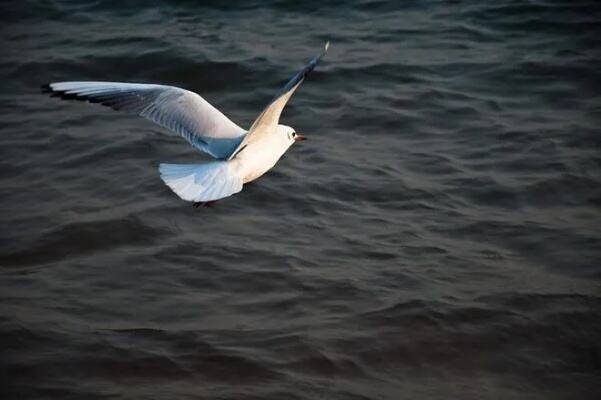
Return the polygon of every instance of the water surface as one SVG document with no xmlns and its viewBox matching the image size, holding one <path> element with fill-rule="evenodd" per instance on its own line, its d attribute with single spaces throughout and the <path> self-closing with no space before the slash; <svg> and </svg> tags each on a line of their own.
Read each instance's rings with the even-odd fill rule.
<svg viewBox="0 0 601 400">
<path fill-rule="evenodd" d="M 136 1 L 54 1 L 3 2 L 1 31 L 0 156 L 0 291 L 1 389 L 9 399 L 65 399 L 587 399 L 598 393 L 601 366 L 600 217 L 601 7 L 595 1 L 332 1 L 185 2 L 161 1 L 150 7 Z M 292 99 L 281 120 L 311 139 L 293 147 L 270 173 L 212 209 L 195 209 L 175 196 L 158 178 L 158 162 L 194 163 L 208 158 L 153 124 L 94 105 L 60 101 L 39 93 L 39 84 L 64 80 L 103 80 L 167 83 L 196 91 L 238 123 L 247 128 L 281 85 L 328 41 L 332 43 L 329 54 Z"/>
</svg>

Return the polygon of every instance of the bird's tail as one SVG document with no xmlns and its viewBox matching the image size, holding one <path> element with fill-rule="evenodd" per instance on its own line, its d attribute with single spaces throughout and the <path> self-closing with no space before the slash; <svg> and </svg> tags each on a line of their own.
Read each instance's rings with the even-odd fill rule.
<svg viewBox="0 0 601 400">
<path fill-rule="evenodd" d="M 160 164 L 159 169 L 162 180 L 181 198 L 187 201 L 204 202 L 217 200 L 239 192 L 242 188 L 243 183 L 242 178 L 234 168 L 232 163 L 227 161 L 215 161 L 201 164 Z"/>
</svg>

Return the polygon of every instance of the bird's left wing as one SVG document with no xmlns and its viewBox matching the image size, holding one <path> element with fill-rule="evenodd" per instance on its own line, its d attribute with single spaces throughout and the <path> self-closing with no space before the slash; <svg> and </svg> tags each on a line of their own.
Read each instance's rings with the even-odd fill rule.
<svg viewBox="0 0 601 400">
<path fill-rule="evenodd" d="M 300 85 L 308 74 L 314 69 L 321 59 L 326 53 L 329 47 L 329 42 L 326 42 L 323 52 L 312 59 L 303 69 L 293 76 L 274 98 L 255 121 L 249 130 L 243 141 L 239 144 L 235 151 L 230 155 L 229 159 L 234 158 L 245 146 L 254 141 L 260 140 L 261 136 L 270 134 L 278 124 L 282 112 L 285 106 L 295 91 Z"/>
<path fill-rule="evenodd" d="M 72 81 L 46 84 L 43 89 L 53 95 L 68 99 L 82 100 L 107 106 L 117 110 L 128 112 L 144 117 L 153 122 L 180 135 L 196 148 L 206 152 L 219 159 L 229 157 L 242 140 L 246 132 L 196 93 L 176 87 L 152 84 L 85 81 Z"/>
</svg>

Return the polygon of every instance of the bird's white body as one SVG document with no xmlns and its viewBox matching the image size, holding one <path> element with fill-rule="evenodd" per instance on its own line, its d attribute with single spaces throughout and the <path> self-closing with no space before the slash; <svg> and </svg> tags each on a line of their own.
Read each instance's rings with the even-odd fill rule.
<svg viewBox="0 0 601 400">
<path fill-rule="evenodd" d="M 296 141 L 290 136 L 295 132 L 288 126 L 278 125 L 272 133 L 262 136 L 261 140 L 249 144 L 243 149 L 229 162 L 234 164 L 236 170 L 242 177 L 243 183 L 248 183 L 258 178 L 274 167 L 278 161 L 292 145 Z"/>
<path fill-rule="evenodd" d="M 292 77 L 280 92 L 263 111 L 247 131 L 238 126 L 196 93 L 170 86 L 152 84 L 78 81 L 50 83 L 43 88 L 54 95 L 69 99 L 82 100 L 97 103 L 142 116 L 180 135 L 195 147 L 215 157 L 216 161 L 199 164 L 159 164 L 162 180 L 183 200 L 198 202 L 210 202 L 232 195 L 242 190 L 243 185 L 260 177 L 272 168 L 295 141 L 305 139 L 290 127 L 279 124 L 280 115 L 291 96 L 309 73 L 313 70 L 328 48 L 327 43 L 324 51 L 312 60 L 299 72 Z"/>
</svg>

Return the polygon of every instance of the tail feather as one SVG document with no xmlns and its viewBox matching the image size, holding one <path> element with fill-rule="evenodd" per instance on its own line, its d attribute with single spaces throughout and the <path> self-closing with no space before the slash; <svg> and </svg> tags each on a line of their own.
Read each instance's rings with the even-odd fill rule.
<svg viewBox="0 0 601 400">
<path fill-rule="evenodd" d="M 186 201 L 203 202 L 217 200 L 239 192 L 242 188 L 242 179 L 236 172 L 229 161 L 216 161 L 202 164 L 160 164 L 159 169 L 162 180 L 181 198 Z"/>
</svg>

